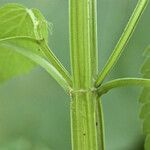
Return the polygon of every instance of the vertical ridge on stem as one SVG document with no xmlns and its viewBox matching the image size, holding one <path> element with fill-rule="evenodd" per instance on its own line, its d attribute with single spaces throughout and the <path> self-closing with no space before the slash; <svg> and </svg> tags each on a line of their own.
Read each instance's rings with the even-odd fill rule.
<svg viewBox="0 0 150 150">
<path fill-rule="evenodd" d="M 97 98 L 97 93 L 93 92 L 94 84 L 97 73 L 98 68 L 97 49 L 97 17 L 96 0 L 70 0 L 70 36 L 71 62 L 73 82 L 73 88 L 71 96 L 72 100 L 70 105 L 71 119 L 72 146 L 72 150 L 100 150 L 98 147 L 97 129 L 96 125 L 97 115 L 97 108 L 96 104 Z"/>
</svg>

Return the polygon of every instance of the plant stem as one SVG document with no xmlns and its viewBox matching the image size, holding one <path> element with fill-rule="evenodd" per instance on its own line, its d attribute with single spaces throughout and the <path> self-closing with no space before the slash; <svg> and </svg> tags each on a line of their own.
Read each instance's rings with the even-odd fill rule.
<svg viewBox="0 0 150 150">
<path fill-rule="evenodd" d="M 24 55 L 33 61 L 38 64 L 46 70 L 47 70 L 50 75 L 64 88 L 67 93 L 69 93 L 70 89 L 72 86 L 72 81 L 71 77 L 69 73 L 57 58 L 49 47 L 43 39 L 42 40 L 38 40 L 34 38 L 27 36 L 13 36 L 15 37 L 11 37 L 0 39 L 0 43 L 1 45 L 7 43 L 9 46 L 13 40 L 24 41 L 32 42 L 32 44 L 37 44 L 44 55 L 46 57 L 44 57 L 40 55 L 39 56 L 34 52 L 28 52 L 23 54 L 23 51 L 22 54 Z M 12 47 L 16 47 L 13 49 L 17 51 L 18 48 L 24 49 L 24 48 L 18 45 L 18 47 L 17 49 L 17 44 L 16 46 L 12 45 Z M 36 59 L 36 58 L 40 58 L 38 59 L 42 61 L 41 62 Z M 19 53 L 21 53 L 22 52 L 20 50 Z M 33 56 L 35 56 L 35 58 L 34 60 Z M 29 56 L 27 56 L 27 53 L 28 53 Z M 30 58 L 31 56 L 32 55 L 32 58 Z M 26 52 L 28 50 L 27 48 Z M 48 67 L 49 65 L 49 69 Z"/>
<path fill-rule="evenodd" d="M 96 77 L 98 65 L 97 64 L 97 28 L 96 23 L 97 25 L 96 10 L 96 0 L 70 0 L 70 38 L 71 58 L 71 62 L 73 81 L 73 88 L 71 94 L 71 99 L 72 97 L 70 109 L 71 115 L 71 122 L 72 144 L 72 150 L 104 150 L 101 148 L 99 148 L 98 141 L 98 136 L 97 132 L 98 132 L 96 124 L 97 118 L 97 105 L 96 107 L 97 99 L 97 93 L 94 92 L 94 82 Z"/>
<path fill-rule="evenodd" d="M 86 93 L 77 93 L 72 96 L 71 110 L 71 114 L 72 140 L 72 150 L 98 150 L 97 132 L 96 125 L 96 96 L 90 92 Z"/>
<path fill-rule="evenodd" d="M 99 150 L 104 150 L 105 148 L 105 144 L 104 137 L 105 139 L 104 126 L 103 111 L 101 102 L 101 98 L 100 100 L 98 96 L 97 99 L 97 105 L 96 103 L 97 107 L 97 128 L 98 134 L 97 132 L 98 136 L 98 144 Z"/>
<path fill-rule="evenodd" d="M 103 85 L 100 86 L 97 91 L 98 91 L 99 96 L 100 96 L 106 93 L 110 90 L 114 88 L 122 87 L 131 86 L 137 86 L 150 87 L 150 79 L 136 78 L 123 78 L 114 80 L 108 82 Z"/>
<path fill-rule="evenodd" d="M 42 44 L 42 42 L 39 44 L 41 48 L 41 50 L 48 60 L 56 69 L 68 83 L 71 88 L 72 85 L 72 81 L 71 77 L 69 73 L 66 69 L 58 59 L 53 52 L 46 43 L 45 40 Z"/>
<path fill-rule="evenodd" d="M 11 43 L 7 41 L 0 42 L 1 47 L 8 48 L 22 55 L 31 60 L 42 67 L 43 68 L 58 82 L 67 93 L 69 93 L 71 89 L 71 87 L 68 82 L 57 69 L 56 67 L 51 64 L 45 59 L 39 55 L 33 52 L 29 49 L 27 49 L 21 46 Z"/>
<path fill-rule="evenodd" d="M 102 83 L 105 78 L 111 70 L 119 58 L 122 53 L 123 50 L 125 46 L 129 40 L 142 14 L 145 8 L 146 7 L 149 0 L 139 0 L 135 9 L 125 29 L 124 30 L 124 31 L 121 36 L 113 52 L 107 62 L 101 73 L 100 73 L 96 82 L 96 87 L 99 87 Z"/>
</svg>

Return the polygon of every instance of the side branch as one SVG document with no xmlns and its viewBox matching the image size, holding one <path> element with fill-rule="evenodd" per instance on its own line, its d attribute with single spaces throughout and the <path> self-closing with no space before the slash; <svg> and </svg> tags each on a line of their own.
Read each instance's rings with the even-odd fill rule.
<svg viewBox="0 0 150 150">
<path fill-rule="evenodd" d="M 114 88 L 124 87 L 129 86 L 137 86 L 150 87 L 150 79 L 138 78 L 123 78 L 119 79 L 113 80 L 109 82 L 108 82 L 103 85 L 99 87 L 97 91 L 99 96 L 100 96 L 107 93 L 109 91 Z"/>
<path fill-rule="evenodd" d="M 96 81 L 96 87 L 100 86 L 107 75 L 111 70 L 118 60 L 122 53 L 125 46 L 129 40 L 142 14 L 146 6 L 147 6 L 148 0 L 139 0 L 139 2 L 138 2 L 136 7 L 128 23 L 124 30 L 124 31 L 121 36 L 116 46 L 115 47 L 115 48 L 108 60 L 105 66 L 102 71 L 98 76 L 97 80 Z"/>
<path fill-rule="evenodd" d="M 41 50 L 44 54 L 48 60 L 55 68 L 62 76 L 68 83 L 71 88 L 72 85 L 72 81 L 71 76 L 69 72 L 67 70 L 59 60 L 53 52 L 46 43 L 45 40 L 43 43 L 42 40 L 40 44 Z"/>
<path fill-rule="evenodd" d="M 68 93 L 70 92 L 72 85 L 72 80 L 70 75 L 66 69 L 63 66 L 50 49 L 44 40 L 39 40 L 31 37 L 25 36 L 13 36 L 15 37 L 11 37 L 0 39 L 0 42 L 1 46 L 2 46 L 13 49 L 15 52 L 19 53 L 24 56 L 31 60 L 42 67 L 43 68 L 61 85 Z M 40 50 L 41 50 L 44 55 L 42 58 L 42 56 L 35 53 L 29 49 L 27 49 L 23 47 L 18 45 L 14 45 L 11 41 L 16 40 L 18 39 L 19 40 L 26 40 L 34 43 L 35 44 L 39 45 Z"/>
</svg>

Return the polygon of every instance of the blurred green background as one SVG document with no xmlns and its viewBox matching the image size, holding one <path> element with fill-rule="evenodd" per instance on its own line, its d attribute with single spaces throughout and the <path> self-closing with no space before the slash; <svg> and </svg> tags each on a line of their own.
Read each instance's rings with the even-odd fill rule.
<svg viewBox="0 0 150 150">
<path fill-rule="evenodd" d="M 69 98 L 54 80 L 41 68 L 37 67 L 29 74 L 24 75 L 20 77 L 16 77 L 0 86 L 0 150 L 71 150 L 70 133 L 69 104 Z M 139 118 L 140 105 L 137 103 L 141 88 L 124 88 L 114 90 L 107 95 L 102 97 L 105 120 L 105 126 L 106 150 L 143 150 L 144 137 L 142 133 L 142 123 Z M 98 31 L 99 53 L 99 70 L 101 70 L 122 32 L 138 0 L 98 0 Z M 0 5 L 11 2 L 17 2 L 25 5 L 30 8 L 35 7 L 40 9 L 46 18 L 53 25 L 53 30 L 49 37 L 49 43 L 51 48 L 65 66 L 70 70 L 69 46 L 68 19 L 68 0 L 0 0 Z M 133 36 L 116 66 L 107 80 L 113 79 L 119 77 L 136 77 L 140 76 L 139 71 L 143 61 L 143 57 L 142 54 L 144 50 L 150 43 L 150 3 L 141 19 Z"/>
</svg>

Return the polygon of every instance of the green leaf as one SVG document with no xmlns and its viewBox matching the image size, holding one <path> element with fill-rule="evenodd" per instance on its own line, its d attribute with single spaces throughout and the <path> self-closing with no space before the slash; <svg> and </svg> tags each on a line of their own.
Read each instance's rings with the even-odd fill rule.
<svg viewBox="0 0 150 150">
<path fill-rule="evenodd" d="M 48 27 L 47 22 L 38 9 L 28 9 L 21 5 L 15 4 L 8 4 L 1 8 L 0 9 L 0 82 L 4 81 L 16 75 L 19 75 L 23 73 L 27 73 L 29 71 L 37 64 L 44 68 L 48 72 L 64 89 L 68 91 L 72 81 L 68 72 L 59 61 L 48 46 Z"/>
<path fill-rule="evenodd" d="M 52 75 L 55 80 L 68 92 L 70 91 L 69 86 L 67 82 L 58 71 L 54 66 L 47 61 L 47 60 L 40 56 L 35 53 L 33 53 L 29 50 L 25 49 L 22 47 L 16 46 L 16 44 L 10 44 L 7 42 L 4 43 L 0 45 L 3 46 L 5 48 L 11 49 L 12 48 L 17 52 L 22 55 L 26 57 L 27 59 L 28 57 L 30 61 L 31 60 L 37 64 L 38 64 L 45 69 L 48 73 Z"/>
<path fill-rule="evenodd" d="M 23 73 L 26 73 L 32 69 L 35 65 L 36 64 L 32 61 L 28 59 L 19 53 L 17 53 L 14 49 L 10 47 L 10 48 L 2 46 L 3 41 L 8 41 L 9 38 L 9 43 L 13 44 L 18 45 L 26 49 L 30 49 L 33 52 L 39 55 L 43 55 L 39 51 L 39 45 L 36 43 L 34 43 L 26 38 L 21 40 L 19 37 L 22 36 L 28 37 L 36 39 L 40 39 L 44 38 L 47 42 L 48 38 L 48 34 L 46 21 L 39 11 L 35 9 L 28 9 L 21 5 L 15 4 L 8 4 L 0 8 L 0 82 L 4 81 L 16 75 L 19 75 Z"/>
<path fill-rule="evenodd" d="M 148 150 L 150 147 L 150 135 L 147 135 L 145 142 L 145 150 Z"/>
<path fill-rule="evenodd" d="M 142 104 L 142 109 L 140 114 L 140 118 L 143 119 L 143 129 L 145 135 L 146 133 L 145 149 L 145 150 L 149 150 L 150 148 L 150 89 L 149 87 L 145 87 L 140 97 L 140 101 Z M 149 47 L 145 54 L 146 58 L 146 59 L 141 71 L 143 75 L 144 78 L 150 78 L 150 49 Z"/>
</svg>

